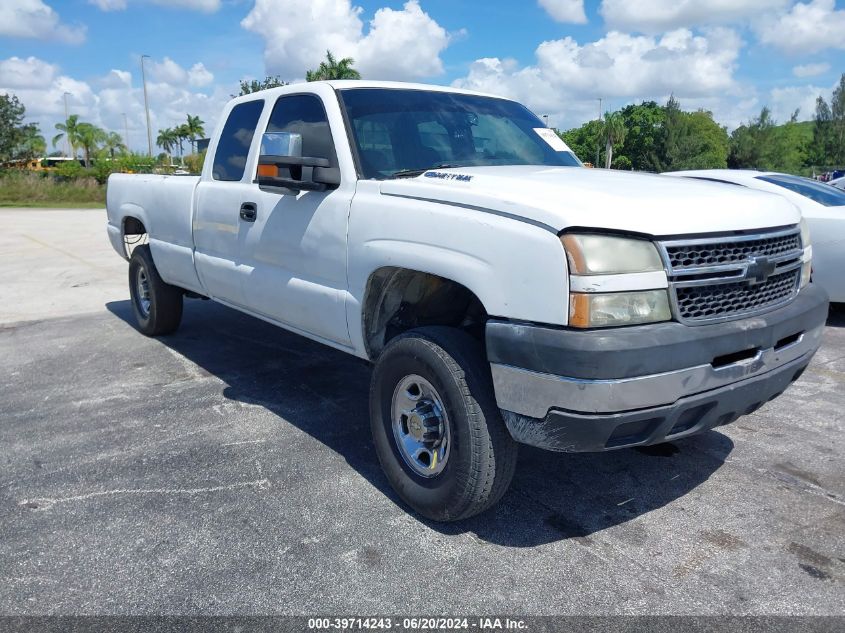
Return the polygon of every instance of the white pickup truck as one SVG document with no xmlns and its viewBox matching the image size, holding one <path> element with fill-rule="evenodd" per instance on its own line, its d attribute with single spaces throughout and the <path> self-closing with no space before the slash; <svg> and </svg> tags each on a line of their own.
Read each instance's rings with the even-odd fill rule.
<svg viewBox="0 0 845 633">
<path fill-rule="evenodd" d="M 584 168 L 567 146 L 524 106 L 506 99 L 448 88 L 379 82 L 341 81 L 292 85 L 235 98 L 226 106 L 200 176 L 113 175 L 108 182 L 108 235 L 115 249 L 129 261 L 129 287 L 139 329 L 148 336 L 172 333 L 180 323 L 183 297 L 207 297 L 373 363 L 369 413 L 376 451 L 391 486 L 418 513 L 437 520 L 458 520 L 483 511 L 501 498 L 514 474 L 518 442 L 559 451 L 600 451 L 665 442 L 727 424 L 777 396 L 801 375 L 818 347 L 827 314 L 827 296 L 810 281 L 812 246 L 798 210 L 783 197 L 704 182 Z"/>
</svg>

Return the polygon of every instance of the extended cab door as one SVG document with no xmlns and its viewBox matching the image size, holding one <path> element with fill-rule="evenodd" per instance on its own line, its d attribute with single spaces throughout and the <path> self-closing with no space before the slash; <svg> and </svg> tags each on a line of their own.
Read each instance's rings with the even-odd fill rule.
<svg viewBox="0 0 845 633">
<path fill-rule="evenodd" d="M 265 104 L 263 98 L 235 104 L 228 114 L 222 131 L 214 147 L 209 148 L 209 159 L 214 161 L 205 167 L 203 178 L 197 188 L 195 218 L 193 229 L 195 253 L 194 258 L 197 273 L 206 291 L 211 297 L 242 307 L 246 307 L 242 284 L 243 273 L 240 269 L 240 251 L 248 226 L 241 217 L 243 204 L 256 202 L 256 186 L 252 184 L 253 177 L 246 169 L 253 138 Z"/>
<path fill-rule="evenodd" d="M 345 311 L 347 288 L 347 227 L 349 211 L 355 188 L 355 178 L 342 178 L 339 187 L 322 192 L 302 191 L 296 195 L 260 190 L 256 183 L 247 187 L 243 200 L 257 202 L 255 221 L 243 223 L 239 262 L 246 305 L 253 311 L 307 334 L 342 345 L 350 343 Z M 330 122 L 325 103 L 318 94 L 283 94 L 274 102 L 265 130 L 259 130 L 259 136 L 266 132 L 288 132 L 302 135 L 302 156 L 328 159 L 332 168 L 338 168 L 338 152 L 334 139 L 347 140 L 336 100 L 331 105 L 335 114 Z"/>
</svg>

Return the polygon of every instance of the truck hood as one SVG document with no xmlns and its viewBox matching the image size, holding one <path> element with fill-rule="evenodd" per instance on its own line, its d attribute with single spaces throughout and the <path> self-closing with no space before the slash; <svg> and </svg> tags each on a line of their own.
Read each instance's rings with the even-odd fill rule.
<svg viewBox="0 0 845 633">
<path fill-rule="evenodd" d="M 635 232 L 657 236 L 748 230 L 795 224 L 800 221 L 800 211 L 783 197 L 734 185 L 630 172 L 572 167 L 516 166 L 491 166 L 430 170 L 417 178 L 388 180 L 381 183 L 380 190 L 383 195 L 403 197 L 477 209 L 513 217 L 559 231 L 572 227 L 599 228 Z"/>
</svg>

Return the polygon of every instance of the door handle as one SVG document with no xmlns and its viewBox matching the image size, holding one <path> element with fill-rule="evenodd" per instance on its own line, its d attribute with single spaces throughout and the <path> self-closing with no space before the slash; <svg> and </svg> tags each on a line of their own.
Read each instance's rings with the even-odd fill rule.
<svg viewBox="0 0 845 633">
<path fill-rule="evenodd" d="M 240 218 L 247 222 L 255 222 L 257 217 L 257 207 L 256 203 L 250 202 L 246 202 L 241 205 L 240 210 Z"/>
</svg>

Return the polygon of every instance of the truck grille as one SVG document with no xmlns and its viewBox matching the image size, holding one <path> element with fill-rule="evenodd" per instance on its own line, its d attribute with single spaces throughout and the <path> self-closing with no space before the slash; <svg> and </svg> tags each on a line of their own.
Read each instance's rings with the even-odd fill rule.
<svg viewBox="0 0 845 633">
<path fill-rule="evenodd" d="M 669 278 L 669 291 L 676 319 L 687 324 L 701 324 L 758 314 L 787 303 L 793 299 L 799 289 L 803 251 L 798 226 L 759 234 L 714 238 L 664 241 L 659 244 Z"/>
<path fill-rule="evenodd" d="M 676 245 L 666 249 L 672 268 L 677 269 L 743 262 L 753 256 L 762 256 L 775 257 L 801 249 L 799 233 L 775 237 L 756 239 L 745 242 L 733 243 L 715 242 L 696 245 Z"/>
</svg>

